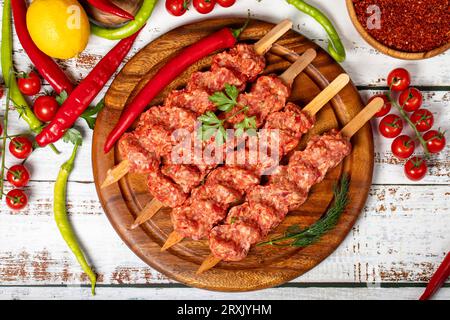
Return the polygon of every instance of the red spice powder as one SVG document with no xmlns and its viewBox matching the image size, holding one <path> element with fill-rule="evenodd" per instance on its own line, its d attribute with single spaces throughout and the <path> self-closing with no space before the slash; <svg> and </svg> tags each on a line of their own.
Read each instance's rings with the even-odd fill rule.
<svg viewBox="0 0 450 320">
<path fill-rule="evenodd" d="M 444 45 L 450 41 L 450 0 L 353 0 L 354 5 L 359 21 L 371 36 L 388 47 L 401 51 L 408 52 L 426 52 Z M 368 28 L 369 19 L 375 12 L 368 7 L 374 5 L 378 6 L 381 13 L 381 26 L 379 29 L 375 28 Z"/>
</svg>

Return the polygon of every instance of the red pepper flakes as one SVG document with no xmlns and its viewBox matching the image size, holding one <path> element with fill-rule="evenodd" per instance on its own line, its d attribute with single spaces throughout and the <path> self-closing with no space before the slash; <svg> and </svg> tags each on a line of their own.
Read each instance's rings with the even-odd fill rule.
<svg viewBox="0 0 450 320">
<path fill-rule="evenodd" d="M 444 45 L 450 41 L 450 0 L 353 0 L 356 13 L 361 24 L 368 32 L 374 38 L 388 47 L 405 52 L 426 52 Z M 374 14 L 367 8 L 372 5 L 377 5 L 381 11 L 381 29 L 369 29 L 367 26 L 368 18 Z"/>
</svg>

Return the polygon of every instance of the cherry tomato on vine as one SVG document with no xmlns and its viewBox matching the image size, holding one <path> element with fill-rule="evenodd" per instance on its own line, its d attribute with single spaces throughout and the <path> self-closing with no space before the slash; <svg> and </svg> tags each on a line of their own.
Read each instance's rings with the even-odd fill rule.
<svg viewBox="0 0 450 320">
<path fill-rule="evenodd" d="M 41 88 L 41 82 L 39 77 L 37 73 L 33 71 L 32 71 L 28 74 L 24 74 L 26 73 L 21 74 L 18 78 L 18 87 L 19 89 L 24 95 L 31 96 L 38 94 Z"/>
<path fill-rule="evenodd" d="M 216 3 L 216 0 L 193 0 L 193 4 L 195 8 L 199 13 L 204 14 L 210 13 L 213 9 Z"/>
<path fill-rule="evenodd" d="M 9 169 L 6 176 L 8 181 L 14 186 L 19 188 L 27 185 L 30 179 L 30 174 L 27 168 L 23 165 L 15 165 L 10 168 Z"/>
<path fill-rule="evenodd" d="M 412 157 L 412 158 L 408 160 L 405 164 L 404 170 L 405 174 L 410 180 L 417 181 L 422 179 L 426 175 L 427 171 L 427 166 L 425 162 L 422 158 L 418 157 Z"/>
<path fill-rule="evenodd" d="M 432 153 L 438 153 L 444 149 L 446 144 L 446 142 L 445 133 L 440 131 L 434 130 L 430 130 L 423 135 L 423 138 L 426 142 L 428 151 Z"/>
<path fill-rule="evenodd" d="M 24 208 L 27 205 L 28 201 L 27 195 L 21 190 L 19 189 L 13 189 L 6 194 L 6 203 L 8 207 L 14 210 L 20 210 Z"/>
<path fill-rule="evenodd" d="M 165 5 L 168 12 L 175 16 L 181 16 L 187 12 L 190 2 L 189 0 L 166 0 Z"/>
<path fill-rule="evenodd" d="M 30 140 L 24 136 L 17 136 L 19 137 L 15 137 L 10 141 L 9 146 L 9 151 L 10 151 L 12 155 L 19 159 L 25 159 L 30 155 L 33 150 L 32 144 Z"/>
<path fill-rule="evenodd" d="M 411 120 L 414 124 L 419 132 L 423 132 L 428 131 L 432 127 L 434 123 L 434 119 L 433 115 L 429 110 L 425 109 L 419 109 L 412 114 L 410 118 Z"/>
<path fill-rule="evenodd" d="M 387 81 L 388 86 L 394 91 L 402 91 L 408 88 L 410 84 L 410 75 L 408 71 L 406 69 L 402 68 L 398 68 L 391 71 L 388 76 Z"/>
<path fill-rule="evenodd" d="M 380 94 L 373 96 L 369 99 L 368 103 L 369 103 L 373 100 L 378 97 L 381 97 L 384 101 L 385 102 L 383 106 L 375 115 L 375 117 L 382 117 L 389 113 L 391 109 L 392 106 L 386 94 Z"/>
<path fill-rule="evenodd" d="M 36 99 L 34 103 L 33 108 L 34 113 L 39 120 L 43 122 L 47 122 L 51 121 L 54 117 L 59 107 L 59 105 L 55 97 L 46 95 L 42 96 L 40 96 Z"/>
<path fill-rule="evenodd" d="M 405 159 L 410 157 L 413 153 L 415 148 L 415 144 L 414 142 L 409 136 L 405 135 L 402 135 L 395 138 L 391 146 L 391 150 L 394 155 L 398 158 L 401 159 Z"/>
<path fill-rule="evenodd" d="M 403 91 L 402 91 L 399 97 L 399 103 L 402 108 L 407 112 L 411 112 L 415 111 L 421 107 L 423 100 L 422 94 L 418 89 L 414 88 L 409 88 Z"/>
<path fill-rule="evenodd" d="M 387 138 L 393 138 L 397 136 L 402 132 L 403 128 L 403 123 L 402 119 L 398 116 L 393 114 L 386 115 L 380 122 L 379 126 L 379 130 L 382 135 Z"/>
<path fill-rule="evenodd" d="M 230 7 L 235 4 L 236 0 L 216 0 L 217 4 L 218 4 L 223 7 L 226 7 L 224 8 Z"/>
</svg>

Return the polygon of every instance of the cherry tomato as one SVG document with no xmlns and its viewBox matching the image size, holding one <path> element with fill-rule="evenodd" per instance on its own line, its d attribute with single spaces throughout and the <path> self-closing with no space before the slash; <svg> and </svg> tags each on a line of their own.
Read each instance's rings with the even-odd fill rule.
<svg viewBox="0 0 450 320">
<path fill-rule="evenodd" d="M 6 176 L 8 181 L 14 186 L 17 187 L 23 187 L 27 185 L 30 179 L 30 174 L 26 167 L 23 165 L 15 165 L 10 168 L 9 169 Z"/>
<path fill-rule="evenodd" d="M 41 88 L 41 84 L 39 76 L 33 71 L 32 71 L 28 74 L 23 73 L 18 79 L 18 87 L 21 92 L 25 95 L 30 96 L 38 94 Z"/>
<path fill-rule="evenodd" d="M 379 130 L 382 135 L 387 138 L 393 138 L 397 136 L 402 132 L 403 128 L 403 123 L 402 119 L 398 116 L 393 114 L 386 115 L 380 122 L 379 126 Z"/>
<path fill-rule="evenodd" d="M 425 109 L 419 109 L 412 114 L 410 118 L 411 120 L 414 124 L 419 132 L 423 132 L 428 131 L 432 127 L 434 123 L 434 119 L 433 115 L 429 110 Z"/>
<path fill-rule="evenodd" d="M 394 139 L 394 140 L 391 146 L 391 150 L 394 155 L 400 159 L 405 159 L 410 157 L 413 153 L 415 148 L 415 144 L 414 142 L 409 136 L 405 135 L 401 135 Z"/>
<path fill-rule="evenodd" d="M 2 98 L 4 93 L 4 89 L 3 86 L 0 86 L 0 100 Z"/>
<path fill-rule="evenodd" d="M 216 0 L 217 4 L 218 4 L 223 7 L 230 7 L 235 4 L 236 0 Z"/>
<path fill-rule="evenodd" d="M 196 9 L 199 13 L 204 14 L 210 13 L 213 9 L 216 3 L 216 0 L 193 0 L 193 4 Z"/>
<path fill-rule="evenodd" d="M 20 210 L 24 208 L 27 205 L 28 201 L 27 195 L 21 190 L 17 189 L 13 189 L 6 194 L 6 203 L 8 207 L 14 210 Z"/>
<path fill-rule="evenodd" d="M 189 0 L 166 0 L 165 5 L 168 12 L 175 16 L 181 16 L 187 12 L 190 2 Z"/>
<path fill-rule="evenodd" d="M 56 113 L 59 106 L 59 105 L 56 99 L 52 96 L 44 95 L 45 96 L 40 96 L 35 100 L 33 108 L 34 113 L 39 120 L 43 122 L 47 122 L 51 121 L 54 117 Z"/>
<path fill-rule="evenodd" d="M 398 68 L 393 70 L 389 73 L 387 80 L 388 86 L 394 91 L 402 91 L 408 88 L 410 84 L 410 75 L 408 71 L 406 69 L 402 68 Z"/>
<path fill-rule="evenodd" d="M 425 162 L 422 158 L 418 157 L 412 157 L 412 158 L 408 160 L 405 164 L 404 171 L 406 176 L 411 180 L 416 181 L 420 180 L 426 175 L 427 171 L 427 166 Z"/>
<path fill-rule="evenodd" d="M 15 137 L 10 141 L 9 146 L 9 151 L 10 151 L 12 155 L 19 159 L 26 159 L 31 153 L 33 149 L 32 144 L 30 140 L 24 136 L 17 136 L 19 137 Z"/>
<path fill-rule="evenodd" d="M 424 140 L 427 142 L 427 148 L 429 152 L 433 153 L 437 153 L 441 151 L 445 148 L 446 142 L 445 133 L 440 131 L 432 130 L 430 130 L 423 135 Z"/>
<path fill-rule="evenodd" d="M 403 91 L 402 91 L 399 97 L 399 103 L 402 108 L 407 112 L 412 112 L 420 108 L 422 104 L 423 100 L 422 94 L 421 93 L 418 89 L 414 88 L 409 88 Z"/>
<path fill-rule="evenodd" d="M 386 94 L 380 94 L 373 96 L 369 99 L 368 103 L 369 103 L 373 100 L 378 97 L 380 97 L 384 100 L 385 104 L 383 106 L 375 115 L 375 117 L 382 117 L 389 113 L 391 109 L 392 106 Z"/>
</svg>

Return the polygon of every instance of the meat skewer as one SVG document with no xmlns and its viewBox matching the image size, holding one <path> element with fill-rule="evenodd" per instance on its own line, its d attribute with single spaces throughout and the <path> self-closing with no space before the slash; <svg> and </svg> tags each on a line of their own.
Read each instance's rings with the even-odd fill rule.
<svg viewBox="0 0 450 320">
<path fill-rule="evenodd" d="M 278 84 L 283 86 L 285 91 L 283 98 L 285 100 L 288 94 L 288 89 L 292 84 L 297 75 L 307 67 L 314 59 L 316 55 L 316 51 L 309 49 L 287 70 L 279 77 L 284 84 Z M 155 198 L 142 210 L 135 222 L 131 227 L 133 229 L 148 220 L 152 218 L 164 204 Z M 257 106 L 257 108 L 249 111 L 249 113 L 254 112 L 255 115 L 257 115 L 257 111 L 265 105 L 270 104 L 271 99 L 266 102 L 252 103 Z M 259 81 L 264 83 L 265 79 L 270 79 L 270 77 L 265 76 L 258 79 L 254 87 L 258 86 Z M 263 124 L 264 120 L 267 115 L 261 116 L 261 118 L 257 116 L 259 120 L 256 122 L 262 122 L 257 125 L 259 126 Z M 192 184 L 190 190 L 191 190 L 199 184 Z M 278 100 L 276 103 L 280 103 Z M 241 120 L 237 120 L 238 123 Z M 176 205 L 171 207 L 177 207 Z M 282 105 L 284 106 L 284 101 Z M 268 96 L 267 99 L 270 99 Z M 276 111 L 277 109 L 273 110 Z"/>
<path fill-rule="evenodd" d="M 289 30 L 292 28 L 292 23 L 289 19 L 285 19 L 277 25 L 255 44 L 253 48 L 256 54 L 262 56 L 269 50 L 275 42 Z M 130 164 L 129 160 L 123 160 L 120 164 L 109 170 L 105 179 L 100 188 L 104 188 L 118 181 L 129 172 L 132 168 L 132 164 Z"/>
<path fill-rule="evenodd" d="M 351 151 L 350 138 L 372 118 L 375 113 L 379 111 L 384 102 L 380 97 L 370 103 L 351 121 L 339 132 L 334 129 L 324 135 L 313 137 L 304 151 L 295 152 L 290 159 L 288 165 L 279 167 L 277 171 L 271 178 L 268 185 L 263 186 L 253 189 L 247 197 L 247 201 L 243 204 L 230 210 L 226 223 L 215 227 L 210 234 L 210 247 L 213 253 L 203 262 L 197 272 L 199 274 L 212 268 L 221 261 L 240 261 L 247 256 L 250 246 L 262 239 L 281 222 L 289 211 L 299 207 L 306 201 L 309 190 L 311 186 L 322 181 L 328 171 L 338 165 Z"/>
<path fill-rule="evenodd" d="M 175 231 L 171 233 L 161 250 L 166 250 L 186 237 L 190 237 L 196 240 L 206 236 L 205 232 L 209 232 L 216 223 L 222 221 L 225 213 L 220 210 L 228 210 L 229 206 L 237 202 L 242 199 L 249 189 L 253 188 L 259 184 L 259 180 L 266 170 L 278 162 L 274 163 L 272 159 L 258 159 L 258 163 L 254 165 L 249 165 L 245 162 L 244 166 L 238 166 L 247 172 L 247 174 L 251 173 L 250 182 L 253 174 L 256 178 L 256 182 L 247 186 L 242 182 L 235 184 L 229 182 L 225 183 L 220 183 L 220 179 L 215 179 L 214 175 L 215 171 L 231 169 L 228 175 L 228 180 L 230 180 L 234 173 L 233 166 L 228 166 L 222 167 L 212 172 L 203 185 L 193 192 L 194 196 L 182 207 L 177 208 L 172 211 L 172 219 L 174 223 Z M 288 103 L 284 111 L 274 113 L 272 118 L 266 122 L 265 129 L 278 129 L 280 133 L 281 141 L 279 141 L 279 159 L 294 149 L 298 144 L 302 135 L 308 131 L 314 124 L 314 118 L 316 113 L 343 88 L 347 85 L 350 79 L 347 74 L 341 74 L 326 88 L 318 95 L 301 112 L 296 105 Z M 198 193 L 202 194 L 205 188 L 209 188 L 212 193 L 218 194 L 220 189 L 224 185 L 229 187 L 242 193 L 238 198 L 227 202 L 217 200 L 218 196 L 206 196 L 206 200 L 215 200 L 221 207 L 214 213 L 215 207 L 208 209 L 214 212 L 210 215 L 204 213 L 205 209 L 196 212 L 197 208 L 205 199 L 196 195 Z M 212 220 L 210 216 L 216 214 L 217 218 Z M 238 174 L 242 177 L 242 172 Z"/>
</svg>

